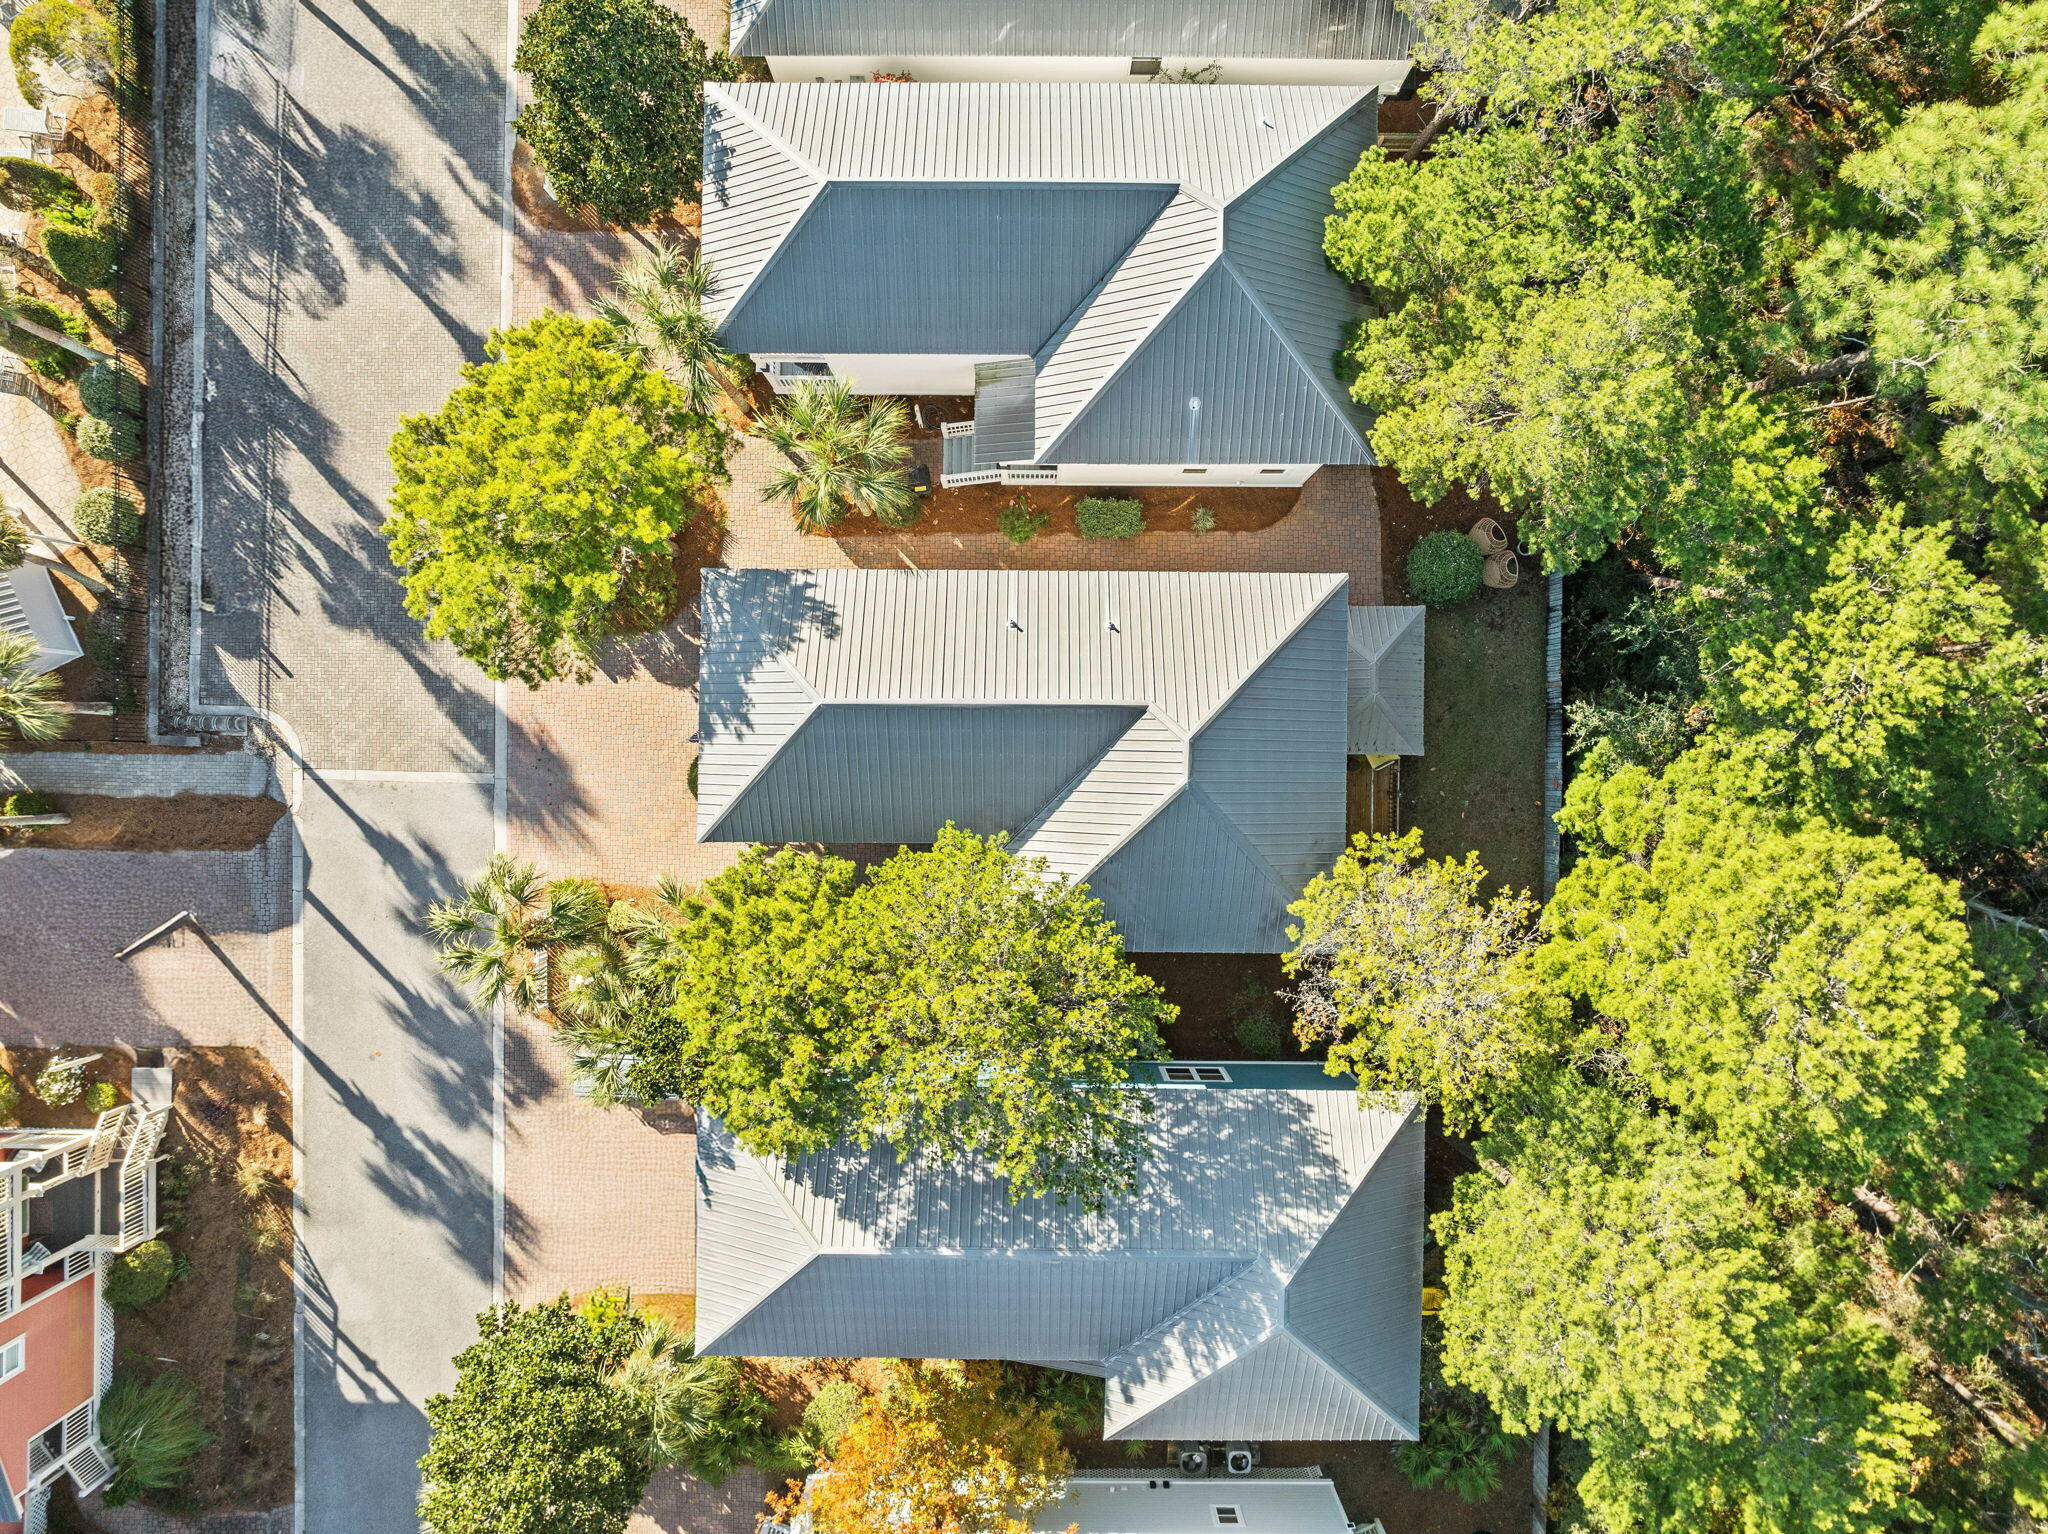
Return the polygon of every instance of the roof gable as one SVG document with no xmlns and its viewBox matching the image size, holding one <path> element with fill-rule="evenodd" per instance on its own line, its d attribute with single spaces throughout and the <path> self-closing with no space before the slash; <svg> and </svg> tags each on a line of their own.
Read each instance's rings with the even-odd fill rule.
<svg viewBox="0 0 2048 1534">
<path fill-rule="evenodd" d="M 1348 753 L 1354 755 L 1423 755 L 1424 748 L 1425 609 L 1419 606 L 1351 607 L 1348 617 L 1349 647 Z"/>
<path fill-rule="evenodd" d="M 763 353 L 822 349 L 845 353 L 1030 354 L 1071 314 L 1117 264 L 1173 195 L 1172 187 L 1105 183 L 973 184 L 828 182 L 782 239 L 772 259 L 723 322 L 725 344 L 736 351 Z"/>
<path fill-rule="evenodd" d="M 791 824 L 810 828 L 805 839 L 833 843 L 926 842 L 948 822 L 982 833 L 1016 828 L 1089 768 L 1143 711 L 1129 706 L 823 703 L 816 705 L 704 834 L 707 840 L 780 841 Z"/>
<path fill-rule="evenodd" d="M 1288 462 L 1359 463 L 1372 461 L 1361 430 L 1348 406 L 1337 403 L 1227 262 L 1210 266 L 1165 319 L 1143 338 L 1085 408 L 1040 453 L 1045 462 L 1213 464 Z"/>
</svg>

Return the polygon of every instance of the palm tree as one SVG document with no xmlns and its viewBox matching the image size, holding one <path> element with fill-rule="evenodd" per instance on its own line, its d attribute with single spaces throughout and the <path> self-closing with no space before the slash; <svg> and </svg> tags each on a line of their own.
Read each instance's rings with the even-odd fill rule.
<svg viewBox="0 0 2048 1534">
<path fill-rule="evenodd" d="M 757 423 L 760 435 L 789 459 L 791 465 L 766 486 L 767 496 L 790 498 L 798 528 L 807 533 L 838 523 L 851 511 L 859 511 L 895 528 L 910 525 L 919 515 L 919 503 L 904 471 L 910 456 L 904 437 L 908 418 L 901 400 L 885 399 L 864 407 L 842 379 L 823 384 L 805 382 L 785 396 L 776 414 Z"/>
<path fill-rule="evenodd" d="M 729 1359 L 696 1356 L 692 1331 L 659 1313 L 639 1312 L 641 1330 L 637 1345 L 615 1370 L 609 1382 L 637 1404 L 645 1422 L 640 1447 L 643 1457 L 653 1467 L 687 1463 L 692 1450 L 714 1425 L 736 1371 Z"/>
<path fill-rule="evenodd" d="M 585 944 L 603 932 L 607 906 L 603 893 L 589 879 L 544 880 L 534 865 L 497 853 L 482 874 L 465 885 L 459 899 L 431 907 L 425 927 L 440 945 L 440 966 L 466 983 L 479 1001 L 487 1005 L 504 996 L 519 1010 L 533 1010 L 537 997 L 534 956 L 555 944 Z"/>
<path fill-rule="evenodd" d="M 716 323 L 703 306 L 711 284 L 710 268 L 686 255 L 681 245 L 664 240 L 621 272 L 614 293 L 596 303 L 597 316 L 612 327 L 612 348 L 665 373 L 683 388 L 690 410 L 701 415 L 709 412 L 714 394 L 723 386 L 722 364 L 725 355 L 716 335 Z"/>
<path fill-rule="evenodd" d="M 24 742 L 52 741 L 63 733 L 68 711 L 52 696 L 60 684 L 54 673 L 35 671 L 41 652 L 34 638 L 23 635 L 0 635 L 0 722 Z"/>
<path fill-rule="evenodd" d="M 50 328 L 27 318 L 22 312 L 19 292 L 11 286 L 0 286 L 0 326 L 12 327 L 69 351 L 89 361 L 110 363 L 116 361 L 111 355 L 90 346 L 61 331 Z"/>
</svg>

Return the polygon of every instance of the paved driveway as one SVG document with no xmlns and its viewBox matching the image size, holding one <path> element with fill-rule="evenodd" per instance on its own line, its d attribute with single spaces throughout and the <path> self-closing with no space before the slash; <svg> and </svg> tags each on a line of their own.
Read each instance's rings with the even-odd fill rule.
<svg viewBox="0 0 2048 1534">
<path fill-rule="evenodd" d="M 411 1534 L 426 1398 L 452 1381 L 450 1361 L 493 1296 L 498 1259 L 494 1028 L 440 980 L 417 922 L 424 905 L 482 864 L 495 844 L 497 730 L 493 691 L 447 649 L 421 642 L 377 533 L 391 478 L 385 447 L 400 414 L 436 406 L 500 318 L 506 21 L 503 0 L 213 0 L 204 123 L 207 304 L 200 507 L 203 619 L 193 659 L 198 706 L 264 711 L 294 800 L 300 886 L 294 1028 L 301 1201 L 299 1526 L 313 1534 Z"/>
</svg>

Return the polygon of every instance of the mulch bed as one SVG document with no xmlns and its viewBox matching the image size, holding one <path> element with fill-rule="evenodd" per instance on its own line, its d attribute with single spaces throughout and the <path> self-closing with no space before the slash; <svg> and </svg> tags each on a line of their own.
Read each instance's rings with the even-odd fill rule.
<svg viewBox="0 0 2048 1534">
<path fill-rule="evenodd" d="M 1419 502 L 1392 468 L 1378 467 L 1373 472 L 1379 507 L 1383 585 L 1382 600 L 1391 605 L 1412 604 L 1415 600 L 1406 588 L 1405 573 L 1407 558 L 1424 534 L 1444 528 L 1465 533 L 1482 515 L 1495 517 L 1513 540 L 1517 522 L 1490 497 L 1473 495 L 1461 487 L 1430 506 Z M 1523 579 L 1526 583 L 1536 572 L 1524 565 Z"/>
<path fill-rule="evenodd" d="M 1287 1029 L 1292 1012 L 1279 993 L 1288 986 L 1278 955 L 1163 953 L 1130 955 L 1133 966 L 1159 983 L 1167 999 L 1181 1010 L 1177 1021 L 1162 1031 L 1171 1057 L 1179 1059 L 1251 1060 L 1261 1058 L 1304 1059 L 1290 1042 L 1278 1057 L 1252 1055 L 1239 1042 L 1234 1031 L 1239 1021 L 1254 1011 L 1265 1011 Z"/>
<path fill-rule="evenodd" d="M 592 209 L 563 206 L 550 194 L 543 174 L 526 141 L 516 140 L 512 173 L 513 198 L 520 213 L 538 228 L 562 232 L 606 233 L 627 237 L 632 233 L 604 221 Z M 679 203 L 666 214 L 645 228 L 653 232 L 684 240 L 694 246 L 700 222 L 700 208 L 694 203 Z"/>
<path fill-rule="evenodd" d="M 31 1095 L 32 1084 L 45 1065 L 58 1056 L 98 1055 L 87 1072 L 88 1081 L 111 1081 L 120 1091 L 123 1102 L 128 1099 L 133 1057 L 125 1051 L 105 1046 L 72 1046 L 53 1049 L 0 1047 L 0 1071 L 13 1079 L 21 1094 L 12 1112 L 4 1116 L 13 1126 L 70 1129 L 92 1127 L 99 1115 L 81 1099 L 60 1107 L 51 1105 Z"/>
<path fill-rule="evenodd" d="M 268 797 L 190 794 L 167 797 L 139 797 L 74 794 L 49 794 L 57 810 L 73 817 L 68 825 L 8 828 L 0 832 L 5 845 L 54 850 L 183 851 L 240 851 L 254 848 L 266 840 L 285 808 L 282 802 Z"/>
<path fill-rule="evenodd" d="M 186 1487 L 152 1504 L 183 1513 L 266 1510 L 289 1504 L 294 1490 L 290 1099 L 284 1083 L 255 1049 L 216 1048 L 169 1051 L 176 1073 L 174 1110 L 159 1178 L 160 1211 L 168 1244 L 190 1265 L 189 1274 L 152 1308 L 119 1319 L 119 1367 L 147 1372 L 173 1367 L 192 1381 L 215 1441 L 201 1456 Z"/>
<path fill-rule="evenodd" d="M 997 534 L 1001 512 L 1022 497 L 1037 511 L 1049 514 L 1049 521 L 1039 535 L 1078 535 L 1072 508 L 1083 498 L 1136 499 L 1144 510 L 1146 531 L 1190 532 L 1195 511 L 1205 507 L 1214 515 L 1214 531 L 1245 532 L 1275 525 L 1295 507 L 1301 489 L 1142 487 L 1105 488 L 987 484 L 935 490 L 925 498 L 921 518 L 907 529 L 886 528 L 867 518 L 853 517 L 828 530 L 824 537 L 845 538 L 933 534 L 938 535 Z"/>
</svg>

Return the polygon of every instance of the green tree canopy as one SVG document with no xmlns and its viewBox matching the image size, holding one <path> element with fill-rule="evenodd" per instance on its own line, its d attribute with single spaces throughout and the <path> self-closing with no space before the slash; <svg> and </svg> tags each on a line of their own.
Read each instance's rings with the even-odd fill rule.
<svg viewBox="0 0 2048 1534">
<path fill-rule="evenodd" d="M 1738 1168 L 1690 1140 L 1682 1128 L 1603 1091 L 1564 1083 L 1539 1112 L 1511 1118 L 1482 1147 L 1506 1179 L 1474 1174 L 1458 1180 L 1452 1209 L 1435 1223 L 1446 1252 L 1445 1377 L 1485 1392 L 1509 1428 L 1527 1432 L 1552 1419 L 1587 1444 L 1593 1459 L 1577 1490 L 1598 1528 L 1738 1527 L 1761 1534 L 1883 1530 L 1908 1511 L 1915 1450 L 1934 1424 L 1906 1394 L 1904 1361 L 1894 1343 L 1857 1312 L 1862 1273 L 1845 1228 L 1755 1201 Z"/>
<path fill-rule="evenodd" d="M 1775 761 L 1796 804 L 1846 824 L 1879 829 L 1911 851 L 1951 864 L 1982 848 L 2028 844 L 2048 826 L 2048 731 L 2035 711 L 2048 686 L 2048 644 L 2020 627 L 1999 589 L 1963 565 L 1949 525 L 1910 526 L 1898 509 L 1844 525 L 1831 543 L 1780 546 L 1750 593 L 1697 604 L 1711 652 L 1725 663 L 1714 668 L 1716 707 L 1731 726 L 1750 738 L 1750 750 Z"/>
<path fill-rule="evenodd" d="M 1639 524 L 1694 563 L 1727 539 L 1766 536 L 1817 492 L 1820 467 L 1738 377 L 1755 328 L 1748 316 L 1764 268 L 1765 240 L 1744 173 L 1739 137 L 1726 114 L 1704 105 L 1668 104 L 1633 114 L 1598 136 L 1568 126 L 1514 125 L 1445 140 L 1420 164 L 1369 152 L 1337 195 L 1325 248 L 1336 269 L 1370 289 L 1378 312 L 1361 323 L 1349 353 L 1355 398 L 1375 411 L 1374 445 L 1424 501 L 1465 483 L 1495 494 L 1554 565 L 1569 568 L 1597 554 L 1626 528 Z"/>
<path fill-rule="evenodd" d="M 588 206 L 614 224 L 640 225 L 695 197 L 702 156 L 702 100 L 705 81 L 737 79 L 734 60 L 711 52 L 675 11 L 655 0 L 542 0 L 525 23 L 514 64 L 531 79 L 532 99 L 513 124 L 545 170 L 557 199 L 568 206 Z"/>
<path fill-rule="evenodd" d="M 1943 100 L 1916 106 L 1878 145 L 1848 158 L 1840 174 L 1854 194 L 1845 217 L 1797 273 L 1814 336 L 1866 355 L 1877 386 L 1907 411 L 1907 434 L 1930 442 L 1949 465 L 1971 469 L 1993 484 L 2022 487 L 2037 502 L 2048 490 L 2048 0 L 1994 10 L 1975 39 L 1989 100 Z"/>
<path fill-rule="evenodd" d="M 647 1425 L 641 1404 L 611 1381 L 639 1342 L 639 1323 L 620 1305 L 574 1306 L 565 1298 L 529 1309 L 503 1304 L 479 1315 L 479 1338 L 455 1358 L 457 1381 L 453 1392 L 430 1397 L 425 1407 L 432 1438 L 422 1462 L 421 1522 L 433 1534 L 618 1534 L 641 1499 L 651 1468 L 638 1447 Z"/>
<path fill-rule="evenodd" d="M 494 677 L 534 684 L 556 677 L 586 678 L 601 642 L 626 619 L 661 614 L 673 591 L 671 539 L 686 526 L 723 472 L 724 433 L 714 420 L 690 413 L 676 384 L 610 348 L 610 326 L 550 312 L 521 327 L 492 332 L 485 362 L 465 366 L 464 380 L 438 412 L 404 418 L 390 448 L 398 477 L 383 530 L 405 581 L 407 610 Z"/>
<path fill-rule="evenodd" d="M 1883 839 L 1812 822 L 1783 825 L 1743 801 L 1743 785 L 1717 750 L 1696 748 L 1659 778 L 1638 767 L 1575 783 L 1559 823 L 1581 839 L 1581 856 L 1552 899 L 1537 965 L 1558 992 L 1587 1004 L 1597 1019 L 1589 1043 L 1754 1185 L 1845 1196 L 1861 1183 L 1893 1189 L 1916 1204 L 1940 1209 L 1974 1202 L 2016 1166 L 2042 1105 L 2043 1068 L 2012 1028 L 1991 1023 L 1956 892 Z"/>
<path fill-rule="evenodd" d="M 1297 919 L 1283 963 L 1297 979 L 1296 1028 L 1305 1046 L 1329 1041 L 1326 1070 L 1356 1074 L 1363 1097 L 1410 1091 L 1441 1107 L 1453 1129 L 1486 1121 L 1495 1102 L 1512 1091 L 1523 1074 L 1548 1058 L 1561 1033 L 1558 1019 L 1525 964 L 1537 906 L 1526 894 L 1503 890 L 1489 901 L 1480 896 L 1485 873 L 1476 856 L 1432 862 L 1423 855 L 1419 831 L 1399 837 L 1357 836 L 1330 872 L 1314 878 L 1290 911 Z"/>
<path fill-rule="evenodd" d="M 984 1156 L 1009 1180 L 1014 1195 L 1047 1193 L 1091 1203 L 1131 1185 L 1144 1152 L 1142 1099 L 1122 1089 L 1128 1061 L 1164 1052 L 1157 1029 L 1175 1015 L 1154 984 L 1128 964 L 1117 932 L 1087 890 L 1051 879 L 1037 861 L 1010 853 L 1002 836 L 983 838 L 948 826 L 929 851 L 901 850 L 856 886 L 853 866 L 842 859 L 754 848 L 680 904 L 675 926 L 643 936 L 628 964 L 658 979 L 672 1000 L 619 1033 L 638 1057 L 632 1086 L 645 1099 L 679 1095 L 717 1114 L 752 1151 L 789 1158 L 844 1140 L 887 1140 L 901 1155 Z"/>
</svg>

